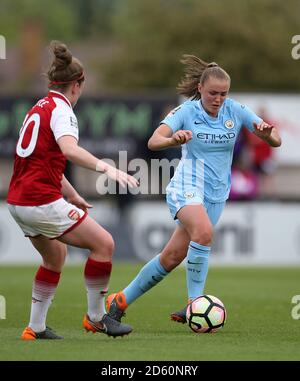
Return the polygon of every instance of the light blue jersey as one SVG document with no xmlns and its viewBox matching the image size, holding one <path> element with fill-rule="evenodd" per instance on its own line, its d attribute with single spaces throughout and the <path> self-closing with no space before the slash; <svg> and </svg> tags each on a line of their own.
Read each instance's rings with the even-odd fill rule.
<svg viewBox="0 0 300 381">
<path fill-rule="evenodd" d="M 182 198 L 186 200 L 185 204 L 195 202 L 194 197 L 203 202 L 206 200 L 213 203 L 222 203 L 228 198 L 231 184 L 231 169 L 234 145 L 242 126 L 253 132 L 254 130 L 253 122 L 259 123 L 263 120 L 247 107 L 227 97 L 220 109 L 217 117 L 213 117 L 206 113 L 200 100 L 187 101 L 182 104 L 169 113 L 161 123 L 169 126 L 174 133 L 179 130 L 190 130 L 193 134 L 193 138 L 187 143 L 182 146 L 182 157 L 173 177 L 170 182 L 166 190 L 168 199 L 173 200 L 174 206 L 177 204 L 177 212 L 182 205 L 178 198 Z"/>
</svg>

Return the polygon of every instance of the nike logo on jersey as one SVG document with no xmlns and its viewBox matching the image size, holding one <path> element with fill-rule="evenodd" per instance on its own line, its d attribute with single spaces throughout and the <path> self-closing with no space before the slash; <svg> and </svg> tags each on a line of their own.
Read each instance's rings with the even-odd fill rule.
<svg viewBox="0 0 300 381">
<path fill-rule="evenodd" d="M 205 124 L 201 121 L 195 121 L 194 124 L 198 125 L 201 124 Z"/>
</svg>

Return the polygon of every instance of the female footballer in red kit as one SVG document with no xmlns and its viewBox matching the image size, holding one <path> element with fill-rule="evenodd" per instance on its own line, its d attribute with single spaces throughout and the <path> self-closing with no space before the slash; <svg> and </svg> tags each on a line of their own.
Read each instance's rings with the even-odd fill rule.
<svg viewBox="0 0 300 381">
<path fill-rule="evenodd" d="M 75 58 L 64 44 L 54 41 L 50 44 L 54 59 L 47 73 L 49 92 L 46 97 L 38 101 L 27 113 L 17 142 L 13 176 L 11 180 L 7 200 L 9 211 L 22 230 L 42 257 L 42 263 L 35 276 L 33 284 L 30 320 L 22 335 L 22 340 L 51 339 L 62 339 L 46 325 L 47 312 L 55 294 L 67 253 L 67 245 L 90 250 L 85 266 L 84 275 L 87 292 L 87 312 L 83 320 L 83 326 L 88 331 L 104 333 L 113 336 L 120 336 L 131 333 L 132 328 L 115 320 L 106 314 L 104 300 L 108 287 L 112 266 L 112 257 L 114 249 L 114 241 L 109 233 L 87 214 L 87 209 L 93 206 L 80 196 L 64 176 L 66 160 L 85 168 L 104 173 L 110 178 L 124 186 L 135 187 L 137 183 L 136 179 L 100 160 L 78 145 L 78 124 L 73 109 L 81 94 L 84 83 L 84 70 L 79 60 Z"/>
</svg>

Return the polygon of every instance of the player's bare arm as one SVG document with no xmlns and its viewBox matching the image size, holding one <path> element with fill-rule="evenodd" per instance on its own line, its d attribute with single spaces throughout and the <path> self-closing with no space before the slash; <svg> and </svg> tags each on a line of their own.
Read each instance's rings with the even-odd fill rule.
<svg viewBox="0 0 300 381">
<path fill-rule="evenodd" d="M 156 129 L 151 137 L 148 142 L 148 148 L 153 151 L 161 150 L 170 147 L 172 147 L 187 143 L 188 141 L 192 139 L 192 132 L 188 130 L 178 130 L 173 134 L 172 130 L 167 124 L 162 124 Z"/>
<path fill-rule="evenodd" d="M 67 159 L 76 164 L 82 167 L 96 171 L 103 172 L 107 174 L 112 180 L 117 181 L 123 186 L 135 187 L 138 186 L 138 181 L 133 177 L 124 172 L 117 169 L 101 160 L 100 160 L 77 144 L 77 140 L 72 136 L 67 135 L 59 138 L 57 142 L 62 152 Z"/>
</svg>

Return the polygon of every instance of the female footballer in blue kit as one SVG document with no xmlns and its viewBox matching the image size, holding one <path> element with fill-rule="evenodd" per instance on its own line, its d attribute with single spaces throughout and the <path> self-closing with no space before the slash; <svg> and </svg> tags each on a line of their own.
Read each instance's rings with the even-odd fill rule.
<svg viewBox="0 0 300 381">
<path fill-rule="evenodd" d="M 107 308 L 111 316 L 120 321 L 125 309 L 136 299 L 158 283 L 187 257 L 186 270 L 188 303 L 203 294 L 207 275 L 213 235 L 213 227 L 218 222 L 229 194 L 231 182 L 231 167 L 234 146 L 241 128 L 245 127 L 273 147 L 280 147 L 281 139 L 275 127 L 265 122 L 246 106 L 227 97 L 230 86 L 230 76 L 216 63 L 207 63 L 192 55 L 184 55 L 182 62 L 185 66 L 185 74 L 178 86 L 178 92 L 190 99 L 169 113 L 154 132 L 148 143 L 149 149 L 156 151 L 179 145 L 183 146 L 181 160 L 166 190 L 166 198 L 172 216 L 177 223 L 174 233 L 162 251 L 142 268 L 136 278 L 122 291 L 110 295 L 107 300 Z M 170 315 L 172 320 L 185 323 L 186 307 Z"/>
</svg>

